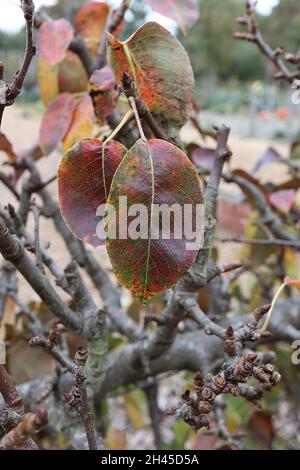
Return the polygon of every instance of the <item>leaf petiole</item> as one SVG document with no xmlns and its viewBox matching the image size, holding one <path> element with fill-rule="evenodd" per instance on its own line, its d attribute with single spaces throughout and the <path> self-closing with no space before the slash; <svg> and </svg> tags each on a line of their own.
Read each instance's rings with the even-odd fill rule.
<svg viewBox="0 0 300 470">
<path fill-rule="evenodd" d="M 147 141 L 147 139 L 144 133 L 141 122 L 138 112 L 136 104 L 134 97 L 129 97 L 129 101 L 132 107 L 133 112 L 137 123 L 140 135 L 142 139 L 142 140 Z"/>
<path fill-rule="evenodd" d="M 108 194 L 107 189 L 105 173 L 105 149 L 108 142 L 114 139 L 114 138 L 126 124 L 134 115 L 134 113 L 132 110 L 128 110 L 128 111 L 125 115 L 122 120 L 106 140 L 103 142 L 102 147 L 102 172 L 104 184 L 105 198 L 107 199 Z"/>
</svg>

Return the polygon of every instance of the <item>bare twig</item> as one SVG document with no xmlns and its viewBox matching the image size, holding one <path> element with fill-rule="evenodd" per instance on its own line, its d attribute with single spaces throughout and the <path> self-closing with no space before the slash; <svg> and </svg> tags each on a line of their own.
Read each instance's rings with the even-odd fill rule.
<svg viewBox="0 0 300 470">
<path fill-rule="evenodd" d="M 18 192 L 15 187 L 15 184 L 12 178 L 4 173 L 2 172 L 0 172 L 0 181 L 10 190 L 17 200 L 20 200 L 20 196 Z"/>
<path fill-rule="evenodd" d="M 230 131 L 230 128 L 224 125 L 219 129 L 217 129 L 218 135 L 215 161 L 213 167 L 208 184 L 205 191 L 205 198 L 206 202 L 209 206 L 212 213 L 216 212 L 215 211 L 216 201 L 221 178 L 221 176 L 224 164 L 227 158 L 231 156 L 232 152 L 228 148 L 227 143 Z"/>
<path fill-rule="evenodd" d="M 79 333 L 82 331 L 82 325 L 80 320 L 76 317 L 75 313 L 68 308 L 58 295 L 45 276 L 38 269 L 26 253 L 19 239 L 10 234 L 2 218 L 0 218 L 0 251 L 5 259 L 13 263 L 16 267 L 54 314 L 59 317 L 64 324 Z"/>
<path fill-rule="evenodd" d="M 235 237 L 231 238 L 216 238 L 216 241 L 218 241 L 222 243 L 230 243 L 247 244 L 251 245 L 268 246 L 283 246 L 295 248 L 300 248 L 300 242 L 296 241 L 287 240 L 275 239 L 249 239 L 242 237 Z"/>
<path fill-rule="evenodd" d="M 208 318 L 202 311 L 194 298 L 182 299 L 181 303 L 182 305 L 193 320 L 201 326 L 204 330 L 206 334 L 218 336 L 219 338 L 224 339 L 225 337 L 225 329 L 221 327 Z"/>
<path fill-rule="evenodd" d="M 3 439 L 1 443 L 4 449 L 27 450 L 38 450 L 37 446 L 31 438 L 32 434 L 38 433 L 40 430 L 46 426 L 48 422 L 48 418 L 47 413 L 43 408 L 39 408 L 33 413 L 27 413 L 22 420 L 18 423 L 16 427 L 7 434 Z"/>
<path fill-rule="evenodd" d="M 0 364 L 0 393 L 4 399 L 6 410 L 10 411 L 17 415 L 18 417 L 22 418 L 25 413 L 23 401 L 21 396 L 17 390 L 12 379 L 8 373 L 4 365 Z M 16 424 L 15 419 L 12 423 L 8 418 L 4 424 L 3 419 L 2 420 L 2 425 L 7 433 Z"/>
<path fill-rule="evenodd" d="M 161 422 L 162 416 L 158 403 L 158 383 L 153 379 L 149 379 L 147 388 L 145 386 L 145 392 L 148 402 L 149 413 L 151 420 L 154 438 L 155 445 L 157 449 L 160 449 L 163 442 L 160 429 Z"/>
<path fill-rule="evenodd" d="M 33 0 L 21 0 L 21 5 L 26 23 L 26 47 L 23 61 L 20 68 L 16 73 L 14 78 L 10 84 L 2 86 L 0 81 L 0 129 L 2 120 L 3 112 L 5 107 L 12 105 L 15 99 L 20 93 L 22 89 L 24 81 L 31 63 L 32 59 L 36 53 L 36 49 L 33 40 L 33 22 L 34 8 L 35 8 Z M 3 75 L 3 65 L 0 70 L 2 70 L 0 75 Z"/>
<path fill-rule="evenodd" d="M 34 230 L 34 243 L 36 259 L 36 265 L 39 270 L 45 275 L 45 271 L 43 263 L 43 259 L 41 251 L 40 240 L 40 227 L 39 220 L 41 212 L 37 205 L 36 204 L 34 200 L 31 205 L 34 218 L 35 227 Z"/>
<path fill-rule="evenodd" d="M 80 416 L 85 430 L 90 450 L 98 450 L 97 438 L 93 423 L 93 418 L 90 406 L 85 382 L 86 378 L 84 368 L 89 354 L 83 349 L 79 347 L 74 359 L 74 385 L 71 394 L 65 394 L 65 400 L 72 408 L 76 409 Z"/>
<path fill-rule="evenodd" d="M 233 36 L 237 39 L 244 40 L 255 43 L 261 51 L 272 63 L 275 69 L 274 78 L 277 79 L 283 79 L 292 84 L 295 79 L 300 77 L 300 72 L 291 72 L 284 63 L 281 58 L 284 51 L 280 48 L 273 50 L 265 40 L 260 31 L 254 16 L 255 8 L 255 3 L 254 5 L 248 0 L 246 1 L 245 15 L 242 17 L 237 19 L 238 23 L 246 27 L 248 32 L 236 32 Z"/>
<path fill-rule="evenodd" d="M 54 359 L 66 370 L 72 373 L 74 372 L 74 368 L 70 361 L 66 359 L 57 347 L 57 345 L 59 334 L 58 322 L 55 319 L 52 323 L 47 339 L 43 336 L 37 336 L 30 339 L 29 344 L 32 348 L 37 346 L 41 347 L 51 354 Z"/>
<path fill-rule="evenodd" d="M 219 276 L 225 273 L 227 273 L 240 268 L 242 268 L 245 266 L 241 263 L 232 263 L 227 265 L 226 265 L 219 268 L 217 267 L 211 270 L 211 271 L 207 279 L 207 283 L 209 283 L 214 279 Z"/>
</svg>

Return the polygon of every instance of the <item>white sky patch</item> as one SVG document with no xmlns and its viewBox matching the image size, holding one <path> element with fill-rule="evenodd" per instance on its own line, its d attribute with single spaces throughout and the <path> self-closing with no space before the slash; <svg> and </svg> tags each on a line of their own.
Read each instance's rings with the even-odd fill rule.
<svg viewBox="0 0 300 470">
<path fill-rule="evenodd" d="M 20 0 L 0 0 L 0 12 L 1 10 L 0 19 L 0 30 L 10 33 L 17 32 L 23 27 L 25 23 L 23 13 L 20 7 Z M 36 9 L 44 5 L 48 6 L 56 4 L 56 0 L 35 0 Z"/>
<path fill-rule="evenodd" d="M 258 0 L 257 6 L 256 9 L 260 14 L 265 15 L 269 15 L 272 13 L 272 9 L 278 5 L 280 1 L 281 0 Z"/>
</svg>

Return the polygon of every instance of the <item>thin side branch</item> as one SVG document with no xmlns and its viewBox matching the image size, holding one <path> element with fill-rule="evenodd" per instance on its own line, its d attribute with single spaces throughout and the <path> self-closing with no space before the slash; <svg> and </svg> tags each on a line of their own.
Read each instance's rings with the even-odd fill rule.
<svg viewBox="0 0 300 470">
<path fill-rule="evenodd" d="M 237 20 L 239 24 L 246 27 L 247 32 L 236 32 L 233 36 L 237 39 L 243 40 L 255 43 L 265 57 L 266 56 L 274 66 L 275 70 L 274 77 L 276 79 L 283 79 L 292 84 L 296 78 L 300 78 L 300 71 L 292 72 L 289 70 L 281 58 L 283 51 L 280 47 L 273 50 L 263 37 L 258 27 L 254 14 L 256 5 L 247 0 L 245 11 L 245 15 Z M 290 62 L 292 62 L 292 55 L 289 54 Z"/>
<path fill-rule="evenodd" d="M 21 92 L 24 82 L 26 76 L 33 58 L 36 53 L 36 49 L 34 45 L 33 36 L 33 19 L 35 6 L 33 0 L 21 0 L 21 5 L 26 23 L 26 46 L 23 61 L 20 68 L 16 73 L 12 82 L 7 85 L 0 81 L 0 129 L 1 125 L 4 108 L 13 104 L 15 99 Z M 3 66 L 2 64 L 0 75 L 3 75 Z"/>
</svg>

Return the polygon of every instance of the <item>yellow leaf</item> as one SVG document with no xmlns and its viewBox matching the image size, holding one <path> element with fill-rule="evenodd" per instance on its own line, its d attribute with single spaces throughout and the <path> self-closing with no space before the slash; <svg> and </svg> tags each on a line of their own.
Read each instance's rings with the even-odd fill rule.
<svg viewBox="0 0 300 470">
<path fill-rule="evenodd" d="M 81 98 L 76 108 L 72 122 L 68 132 L 63 142 L 63 148 L 64 152 L 70 149 L 76 143 L 83 138 L 87 138 L 92 137 L 95 120 L 94 110 L 90 96 L 88 94 L 84 94 Z"/>
</svg>

